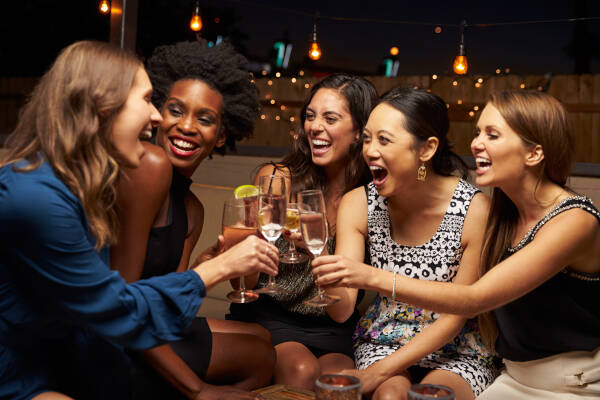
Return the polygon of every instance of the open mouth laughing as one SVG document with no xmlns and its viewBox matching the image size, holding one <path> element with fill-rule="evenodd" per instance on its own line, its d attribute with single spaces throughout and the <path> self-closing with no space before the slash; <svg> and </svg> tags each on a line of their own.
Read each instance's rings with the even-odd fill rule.
<svg viewBox="0 0 600 400">
<path fill-rule="evenodd" d="M 490 160 L 482 157 L 476 157 L 475 160 L 478 174 L 482 174 L 486 172 L 491 166 L 491 164 L 492 164 Z"/>
<path fill-rule="evenodd" d="M 320 139 L 312 139 L 312 150 L 313 154 L 318 155 L 322 155 L 326 153 L 331 147 L 331 143 L 327 141 Z"/>
<path fill-rule="evenodd" d="M 384 168 L 380 166 L 374 164 L 369 166 L 371 172 L 373 177 L 373 182 L 375 186 L 381 186 L 385 181 L 387 177 L 388 173 L 388 171 Z"/>
<path fill-rule="evenodd" d="M 176 155 L 185 157 L 190 156 L 196 153 L 200 148 L 196 143 L 191 142 L 179 137 L 172 137 L 174 136 L 168 138 L 170 142 L 172 152 Z"/>
</svg>

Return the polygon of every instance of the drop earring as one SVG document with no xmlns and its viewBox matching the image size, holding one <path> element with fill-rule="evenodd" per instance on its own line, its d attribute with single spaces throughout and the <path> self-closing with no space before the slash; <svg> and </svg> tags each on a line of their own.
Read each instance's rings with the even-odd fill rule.
<svg viewBox="0 0 600 400">
<path fill-rule="evenodd" d="M 425 181 L 427 172 L 426 168 L 424 163 L 423 162 L 419 168 L 418 167 L 417 174 L 417 180 L 422 182 Z"/>
</svg>

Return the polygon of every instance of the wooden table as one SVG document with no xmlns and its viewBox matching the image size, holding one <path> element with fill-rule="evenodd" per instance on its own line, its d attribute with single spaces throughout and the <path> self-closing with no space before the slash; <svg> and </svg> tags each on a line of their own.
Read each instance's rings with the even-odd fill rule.
<svg viewBox="0 0 600 400">
<path fill-rule="evenodd" d="M 267 387 L 255 390 L 252 392 L 261 394 L 266 400 L 315 400 L 315 393 L 311 391 L 307 390 L 284 385 L 273 385 Z"/>
</svg>

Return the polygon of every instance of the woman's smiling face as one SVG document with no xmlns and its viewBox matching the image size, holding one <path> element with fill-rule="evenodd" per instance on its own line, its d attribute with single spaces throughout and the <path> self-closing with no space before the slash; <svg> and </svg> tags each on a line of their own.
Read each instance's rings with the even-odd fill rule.
<svg viewBox="0 0 600 400">
<path fill-rule="evenodd" d="M 337 89 L 321 88 L 315 93 L 306 109 L 306 117 L 304 123 L 304 128 L 311 151 L 313 163 L 322 167 L 338 166 L 343 167 L 348 159 L 350 152 L 350 146 L 358 137 L 358 132 L 355 128 L 346 98 Z"/>
<path fill-rule="evenodd" d="M 202 81 L 193 79 L 186 79 L 175 82 L 162 108 L 163 121 L 159 126 L 157 133 L 157 142 L 166 152 L 172 164 L 179 172 L 188 177 L 192 175 L 202 160 L 210 154 L 216 146 L 222 146 L 226 140 L 222 122 L 223 106 L 223 100 L 220 93 Z"/>
</svg>

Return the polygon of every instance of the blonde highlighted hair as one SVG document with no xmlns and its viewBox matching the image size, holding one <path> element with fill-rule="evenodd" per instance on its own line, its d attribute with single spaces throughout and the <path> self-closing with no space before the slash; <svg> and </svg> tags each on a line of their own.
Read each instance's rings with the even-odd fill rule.
<svg viewBox="0 0 600 400">
<path fill-rule="evenodd" d="M 40 80 L 20 113 L 18 124 L 6 142 L 7 151 L 0 161 L 0 166 L 26 159 L 29 163 L 18 170 L 26 171 L 33 170 L 46 160 L 54 172 L 79 199 L 86 214 L 90 229 L 96 240 L 96 249 L 115 242 L 118 224 L 115 208 L 116 194 L 115 188 L 119 172 L 119 156 L 111 141 L 112 127 L 115 117 L 125 104 L 136 74 L 143 65 L 134 55 L 109 43 L 90 41 L 79 41 L 63 49 L 52 66 Z"/>
<path fill-rule="evenodd" d="M 541 145 L 544 153 L 544 158 L 539 167 L 538 184 L 545 179 L 549 180 L 562 187 L 566 187 L 567 178 L 570 174 L 574 149 L 574 136 L 566 110 L 558 100 L 547 93 L 523 91 L 503 91 L 490 94 L 488 103 L 495 107 L 509 126 L 522 140 L 525 146 Z M 487 222 L 483 246 L 479 277 L 483 276 L 486 272 L 501 262 L 514 237 L 519 214 L 515 204 L 498 188 L 494 188 L 492 193 L 490 215 Z M 498 333 L 495 317 L 492 312 L 485 312 L 478 317 L 482 337 L 487 346 L 493 349 Z"/>
</svg>

